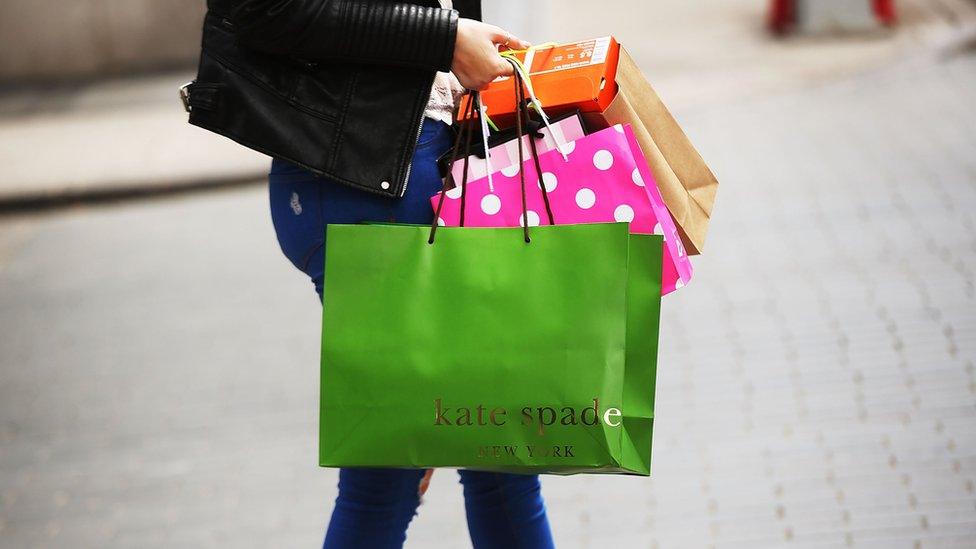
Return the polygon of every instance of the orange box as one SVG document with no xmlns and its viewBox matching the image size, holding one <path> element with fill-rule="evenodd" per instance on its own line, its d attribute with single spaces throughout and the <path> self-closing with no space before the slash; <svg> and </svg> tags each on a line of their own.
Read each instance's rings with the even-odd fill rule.
<svg viewBox="0 0 976 549">
<path fill-rule="evenodd" d="M 532 87 L 548 115 L 555 116 L 578 109 L 584 113 L 593 112 L 604 112 L 617 94 L 616 74 L 620 51 L 619 43 L 611 36 L 571 43 L 535 48 L 516 54 L 529 71 Z M 504 77 L 494 81 L 480 93 L 490 118 L 499 125 L 508 125 L 514 121 L 515 104 L 514 87 L 511 77 Z M 464 103 L 459 112 L 465 112 Z"/>
</svg>

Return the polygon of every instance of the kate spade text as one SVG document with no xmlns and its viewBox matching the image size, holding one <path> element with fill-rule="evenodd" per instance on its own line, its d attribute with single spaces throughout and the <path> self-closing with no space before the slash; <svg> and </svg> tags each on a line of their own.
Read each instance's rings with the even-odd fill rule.
<svg viewBox="0 0 976 549">
<path fill-rule="evenodd" d="M 550 406 L 525 406 L 511 415 L 518 415 L 518 420 L 522 426 L 536 426 L 539 435 L 545 435 L 545 428 L 557 424 L 567 426 L 579 425 L 596 426 L 601 420 L 606 426 L 617 427 L 621 425 L 622 412 L 619 408 L 611 407 L 601 412 L 598 398 L 593 398 L 593 405 L 578 409 L 568 406 L 558 408 Z M 444 405 L 442 399 L 434 399 L 434 426 L 504 426 L 509 419 L 509 410 L 503 407 L 490 407 L 482 404 L 472 407 L 450 407 Z"/>
</svg>

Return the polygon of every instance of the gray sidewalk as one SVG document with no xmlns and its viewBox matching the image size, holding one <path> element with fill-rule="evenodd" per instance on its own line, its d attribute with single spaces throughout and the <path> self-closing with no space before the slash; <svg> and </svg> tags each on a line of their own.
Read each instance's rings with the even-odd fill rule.
<svg viewBox="0 0 976 549">
<path fill-rule="evenodd" d="M 801 38 L 778 41 L 763 30 L 765 2 L 754 0 L 716 0 L 692 3 L 682 0 L 631 1 L 615 3 L 616 9 L 580 0 L 540 0 L 529 5 L 517 0 L 499 0 L 485 3 L 485 18 L 537 41 L 566 41 L 613 33 L 630 49 L 667 103 L 678 112 L 806 86 L 889 63 L 894 59 L 927 54 L 972 35 L 976 26 L 976 8 L 970 0 L 902 0 L 902 25 L 894 32 L 842 38 Z M 266 174 L 269 159 L 188 124 L 177 97 L 177 88 L 193 76 L 190 72 L 95 83 L 77 88 L 48 91 L 24 90 L 0 95 L 0 207 L 32 207 L 82 198 L 123 196 L 251 182 Z"/>
<path fill-rule="evenodd" d="M 705 255 L 697 260 L 695 280 L 664 302 L 653 476 L 649 479 L 591 476 L 543 479 L 559 548 L 857 548 L 889 549 L 972 548 L 976 531 L 976 156 L 972 155 L 976 134 L 976 56 L 970 53 L 943 62 L 930 59 L 798 91 L 684 111 L 680 120 L 723 182 Z M 310 285 L 277 251 L 263 189 L 245 189 L 0 220 L 0 547 L 318 547 L 335 490 L 336 472 L 315 467 L 319 306 Z M 452 471 L 438 471 L 406 545 L 414 549 L 467 547 L 460 488 Z"/>
<path fill-rule="evenodd" d="M 261 155 L 188 124 L 176 90 L 193 76 L 188 72 L 93 83 L 83 87 L 46 90 L 25 90 L 6 94 L 0 102 L 0 165 L 4 166 L 0 180 L 0 204 L 41 204 L 49 200 L 70 200 L 94 195 L 139 194 L 252 180 L 266 172 L 271 162 Z"/>
</svg>

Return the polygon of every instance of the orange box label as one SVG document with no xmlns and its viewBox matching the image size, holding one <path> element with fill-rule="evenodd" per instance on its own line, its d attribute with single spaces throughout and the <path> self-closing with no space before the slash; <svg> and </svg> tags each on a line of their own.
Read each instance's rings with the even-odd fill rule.
<svg viewBox="0 0 976 549">
<path fill-rule="evenodd" d="M 554 71 L 565 70 L 596 65 L 601 65 L 606 62 L 612 38 L 606 37 L 543 49 L 531 50 L 521 57 L 530 74 L 539 74 Z"/>
</svg>

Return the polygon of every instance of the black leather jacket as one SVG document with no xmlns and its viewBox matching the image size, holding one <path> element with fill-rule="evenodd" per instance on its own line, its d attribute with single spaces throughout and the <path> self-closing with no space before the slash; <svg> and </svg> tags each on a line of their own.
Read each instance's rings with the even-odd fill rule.
<svg viewBox="0 0 976 549">
<path fill-rule="evenodd" d="M 411 163 L 435 72 L 450 70 L 459 17 L 480 19 L 480 0 L 454 0 L 455 11 L 441 9 L 437 0 L 418 0 L 410 4 L 385 0 L 208 0 L 198 76 L 185 90 L 190 123 L 228 137 L 252 149 L 299 164 L 317 174 L 365 190 L 389 196 L 403 196 L 410 171 Z"/>
</svg>

